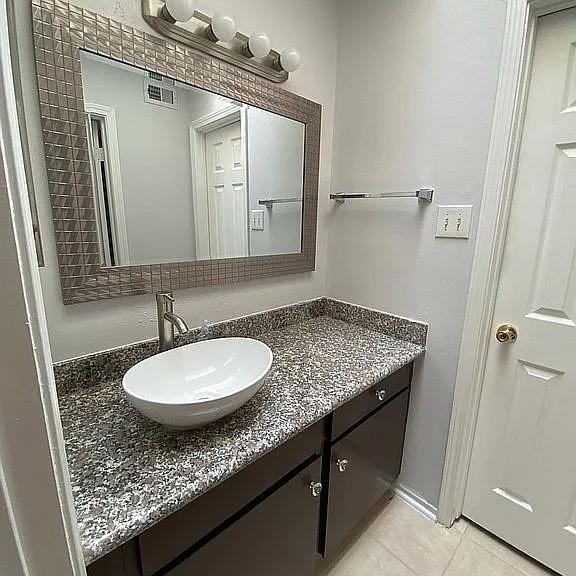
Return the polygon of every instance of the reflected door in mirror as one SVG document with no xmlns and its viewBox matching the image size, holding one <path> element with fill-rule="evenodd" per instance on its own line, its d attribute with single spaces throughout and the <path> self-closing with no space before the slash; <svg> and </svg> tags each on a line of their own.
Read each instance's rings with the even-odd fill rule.
<svg viewBox="0 0 576 576">
<path fill-rule="evenodd" d="M 214 130 L 205 134 L 207 174 L 207 186 L 209 213 L 209 239 L 210 249 L 209 258 L 248 257 L 246 180 L 245 171 L 245 156 L 241 128 L 241 123 L 237 121 L 229 125 Z"/>
</svg>

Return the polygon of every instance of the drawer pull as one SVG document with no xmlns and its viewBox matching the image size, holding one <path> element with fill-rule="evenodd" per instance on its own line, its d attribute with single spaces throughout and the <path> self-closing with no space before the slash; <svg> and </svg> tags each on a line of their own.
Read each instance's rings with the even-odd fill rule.
<svg viewBox="0 0 576 576">
<path fill-rule="evenodd" d="M 323 487 L 321 483 L 322 482 L 314 482 L 314 481 L 310 483 L 310 487 L 311 493 L 313 497 L 319 497 L 322 492 Z"/>
<path fill-rule="evenodd" d="M 348 466 L 349 462 L 346 458 L 341 458 L 343 459 L 338 458 L 336 462 L 336 466 L 337 466 L 339 472 L 344 473 L 346 470 Z"/>
<path fill-rule="evenodd" d="M 379 401 L 383 401 L 385 398 L 386 394 L 386 390 L 382 389 L 380 389 L 376 391 L 376 396 L 378 400 Z"/>
</svg>

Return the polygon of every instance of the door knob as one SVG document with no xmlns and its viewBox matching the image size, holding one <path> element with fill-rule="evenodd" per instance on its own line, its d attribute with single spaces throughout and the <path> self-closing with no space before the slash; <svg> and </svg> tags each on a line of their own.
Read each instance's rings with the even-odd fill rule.
<svg viewBox="0 0 576 576">
<path fill-rule="evenodd" d="M 319 482 L 313 482 L 315 481 L 311 482 L 309 486 L 310 486 L 311 493 L 313 497 L 319 497 L 322 492 L 323 487 L 321 483 Z"/>
<path fill-rule="evenodd" d="M 512 324 L 506 323 L 498 326 L 496 333 L 496 339 L 501 343 L 512 343 L 516 341 L 518 336 L 517 330 Z"/>
</svg>

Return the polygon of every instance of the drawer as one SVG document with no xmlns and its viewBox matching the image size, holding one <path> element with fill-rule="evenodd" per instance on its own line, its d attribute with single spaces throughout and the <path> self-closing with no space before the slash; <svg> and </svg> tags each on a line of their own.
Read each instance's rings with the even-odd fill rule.
<svg viewBox="0 0 576 576">
<path fill-rule="evenodd" d="M 165 576 L 312 576 L 315 567 L 320 501 L 319 495 L 313 496 L 310 484 L 319 481 L 321 473 L 320 457 L 285 483 L 246 514 L 213 538 L 168 572 Z"/>
<path fill-rule="evenodd" d="M 322 439 L 322 422 L 318 422 L 268 454 L 264 456 L 189 504 L 149 529 L 139 536 L 139 543 L 143 576 L 150 576 L 182 554 L 235 513 L 248 505 L 264 491 L 280 480 L 310 457 L 321 453 Z"/>
<path fill-rule="evenodd" d="M 382 380 L 377 384 L 345 404 L 336 410 L 333 415 L 331 440 L 335 440 L 359 421 L 381 405 L 385 403 L 397 393 L 410 385 L 412 373 L 412 363 L 398 370 Z"/>
<path fill-rule="evenodd" d="M 324 462 L 324 478 L 329 467 L 329 484 L 326 505 L 324 541 L 319 548 L 326 558 L 332 558 L 339 550 L 342 544 L 351 531 L 356 527 L 380 498 L 386 493 L 400 473 L 405 429 L 409 400 L 409 390 L 406 389 L 330 448 L 325 457 L 330 460 Z"/>
</svg>

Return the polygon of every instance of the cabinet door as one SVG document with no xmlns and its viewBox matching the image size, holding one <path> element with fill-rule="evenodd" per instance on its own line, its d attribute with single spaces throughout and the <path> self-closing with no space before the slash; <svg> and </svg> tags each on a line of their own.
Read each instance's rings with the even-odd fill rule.
<svg viewBox="0 0 576 576">
<path fill-rule="evenodd" d="M 319 482 L 321 471 L 319 458 L 247 513 L 170 571 L 166 576 L 229 576 L 233 574 L 255 576 L 308 576 L 313 574 L 316 557 L 320 498 L 312 493 L 311 482 Z"/>
<path fill-rule="evenodd" d="M 405 427 L 408 408 L 409 390 L 406 390 L 393 399 L 367 420 L 331 447 L 330 452 L 329 488 L 328 492 L 324 556 L 331 557 L 338 549 L 345 538 L 390 487 L 399 474 L 401 465 Z"/>
<path fill-rule="evenodd" d="M 254 462 L 242 470 L 149 529 L 139 536 L 139 546 L 143 576 L 152 576 L 196 545 L 205 537 L 243 509 L 249 509 L 252 503 L 273 486 L 281 483 L 282 479 L 314 456 L 320 454 L 322 446 L 322 423 L 317 423 Z"/>
</svg>

